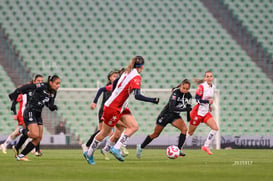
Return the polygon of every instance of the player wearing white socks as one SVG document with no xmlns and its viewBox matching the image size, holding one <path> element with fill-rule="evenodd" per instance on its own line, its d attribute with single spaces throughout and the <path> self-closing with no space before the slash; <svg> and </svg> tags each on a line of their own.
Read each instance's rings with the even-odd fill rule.
<svg viewBox="0 0 273 181">
<path fill-rule="evenodd" d="M 190 136 L 193 134 L 197 127 L 201 122 L 206 124 L 212 129 L 209 133 L 207 138 L 204 144 L 201 149 L 208 153 L 210 155 L 214 154 L 210 151 L 209 147 L 215 136 L 217 131 L 218 131 L 218 127 L 213 117 L 210 112 L 212 111 L 211 105 L 213 104 L 213 99 L 214 91 L 215 87 L 213 83 L 213 75 L 211 71 L 206 71 L 205 74 L 204 79 L 198 80 L 200 79 L 195 79 L 195 83 L 200 84 L 198 87 L 196 91 L 196 95 L 195 97 L 198 104 L 194 107 L 190 114 L 191 120 L 189 126 L 188 133 Z"/>
<path fill-rule="evenodd" d="M 11 133 L 3 144 L 1 144 L 2 153 L 7 154 L 6 150 L 8 145 L 12 143 L 20 134 L 19 133 L 19 129 L 20 127 L 24 127 L 25 129 L 25 124 L 23 118 L 23 114 L 24 108 L 26 101 L 26 96 L 23 96 L 23 94 L 19 94 L 17 98 L 12 104 L 11 109 L 13 111 L 14 115 L 14 120 L 17 120 L 18 122 L 18 124 L 15 130 Z M 16 112 L 16 106 L 15 106 L 18 101 L 19 105 L 19 110 L 17 114 Z"/>
<path fill-rule="evenodd" d="M 128 104 L 128 99 L 132 92 L 134 94 L 136 99 L 141 101 L 150 102 L 157 104 L 159 102 L 159 98 L 151 98 L 143 96 L 140 91 L 141 83 L 141 77 L 139 73 L 144 69 L 144 59 L 140 56 L 135 56 L 131 61 L 126 70 L 117 81 L 117 82 L 113 84 L 114 90 L 110 98 L 106 102 L 104 107 L 102 116 L 103 122 L 102 130 L 97 134 L 89 148 L 88 152 L 84 152 L 84 156 L 89 164 L 95 164 L 93 154 L 96 149 L 101 141 L 110 133 L 112 129 L 117 123 L 120 120 L 126 124 L 126 129 L 116 144 L 116 148 L 112 147 L 110 150 L 113 155 L 120 161 L 124 161 L 123 155 L 122 157 L 118 148 L 127 141 L 129 137 L 133 135 L 139 128 L 137 123 L 134 117 L 131 113 L 127 106 Z"/>
</svg>

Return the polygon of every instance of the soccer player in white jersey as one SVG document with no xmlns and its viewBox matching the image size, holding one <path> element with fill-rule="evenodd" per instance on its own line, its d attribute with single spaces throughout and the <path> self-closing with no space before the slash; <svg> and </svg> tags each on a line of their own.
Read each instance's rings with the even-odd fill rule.
<svg viewBox="0 0 273 181">
<path fill-rule="evenodd" d="M 213 104 L 213 99 L 215 87 L 213 83 L 213 75 L 211 71 L 206 71 L 205 74 L 204 79 L 198 80 L 200 79 L 195 79 L 195 83 L 200 84 L 198 87 L 196 91 L 196 95 L 195 97 L 198 104 L 193 108 L 190 115 L 191 119 L 188 131 L 189 136 L 191 136 L 194 132 L 199 124 L 202 122 L 209 126 L 211 130 L 204 144 L 201 149 L 206 152 L 210 155 L 214 154 L 210 151 L 209 146 L 214 138 L 218 129 L 216 122 L 211 114 L 212 109 L 211 105 Z"/>
<path fill-rule="evenodd" d="M 104 107 L 102 116 L 103 124 L 101 131 L 97 134 L 89 148 L 88 151 L 84 152 L 83 154 L 86 159 L 88 163 L 94 165 L 95 163 L 93 156 L 93 154 L 96 149 L 101 141 L 110 133 L 112 129 L 117 123 L 120 119 L 126 125 L 126 129 L 117 142 L 110 150 L 113 155 L 120 161 L 124 161 L 124 157 L 120 153 L 120 146 L 124 144 L 128 139 L 130 137 L 137 131 L 139 127 L 134 117 L 127 106 L 129 97 L 132 93 L 135 95 L 135 99 L 142 101 L 158 104 L 160 98 L 151 98 L 143 96 L 140 91 L 141 83 L 141 78 L 140 74 L 144 68 L 144 60 L 142 56 L 137 56 L 133 58 L 123 74 L 121 75 L 119 79 L 115 80 L 113 84 L 113 91 L 111 96 L 106 102 Z"/>
</svg>

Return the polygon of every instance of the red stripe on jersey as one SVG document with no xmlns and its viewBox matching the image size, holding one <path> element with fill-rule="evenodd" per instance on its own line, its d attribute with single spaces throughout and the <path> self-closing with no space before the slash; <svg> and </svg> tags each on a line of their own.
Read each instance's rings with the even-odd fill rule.
<svg viewBox="0 0 273 181">
<path fill-rule="evenodd" d="M 121 80 L 119 80 L 118 85 L 118 86 L 113 92 L 110 98 L 106 101 L 105 105 L 109 107 L 113 107 L 116 108 L 121 109 L 123 105 L 133 90 L 134 89 L 140 89 L 141 83 L 141 78 L 140 76 L 135 69 L 133 71 L 126 75 L 127 74 L 122 75 Z"/>
<path fill-rule="evenodd" d="M 203 85 L 199 85 L 196 91 L 196 94 L 200 96 L 202 98 L 204 92 L 204 88 Z"/>
<path fill-rule="evenodd" d="M 17 114 L 20 115 L 22 115 L 23 101 L 23 94 L 19 94 L 16 101 L 19 103 L 19 109 Z"/>
</svg>

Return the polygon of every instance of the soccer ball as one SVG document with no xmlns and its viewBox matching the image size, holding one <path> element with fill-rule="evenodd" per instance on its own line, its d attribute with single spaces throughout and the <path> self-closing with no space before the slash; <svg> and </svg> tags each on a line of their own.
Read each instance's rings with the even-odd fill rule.
<svg viewBox="0 0 273 181">
<path fill-rule="evenodd" d="M 178 147 L 173 145 L 169 146 L 166 150 L 166 154 L 169 159 L 177 159 L 175 158 L 179 157 L 180 153 L 180 151 Z"/>
</svg>

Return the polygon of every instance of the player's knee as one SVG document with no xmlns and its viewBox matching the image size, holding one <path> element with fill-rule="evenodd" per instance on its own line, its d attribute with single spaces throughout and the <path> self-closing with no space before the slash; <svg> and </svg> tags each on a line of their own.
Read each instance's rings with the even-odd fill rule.
<svg viewBox="0 0 273 181">
<path fill-rule="evenodd" d="M 182 135 L 183 134 L 186 134 L 187 132 L 187 127 L 183 127 L 181 130 Z"/>
<path fill-rule="evenodd" d="M 150 137 L 151 138 L 153 139 L 158 137 L 160 134 L 161 133 L 157 133 L 155 132 L 151 134 Z"/>
<path fill-rule="evenodd" d="M 132 128 L 134 132 L 135 132 L 139 130 L 139 126 L 137 125 Z"/>
<path fill-rule="evenodd" d="M 120 138 L 121 134 L 118 134 L 113 136 L 113 140 L 116 140 L 113 142 L 115 142 Z"/>
<path fill-rule="evenodd" d="M 219 130 L 217 126 L 213 128 L 214 131 L 218 131 Z"/>
<path fill-rule="evenodd" d="M 15 139 L 17 137 L 18 133 L 19 132 L 12 132 L 11 137 L 13 139 Z"/>
<path fill-rule="evenodd" d="M 194 134 L 192 133 L 194 132 L 190 131 L 187 133 L 191 136 Z"/>
<path fill-rule="evenodd" d="M 37 133 L 35 132 L 29 132 L 29 137 L 34 139 L 38 139 L 40 136 L 38 132 Z"/>
</svg>

